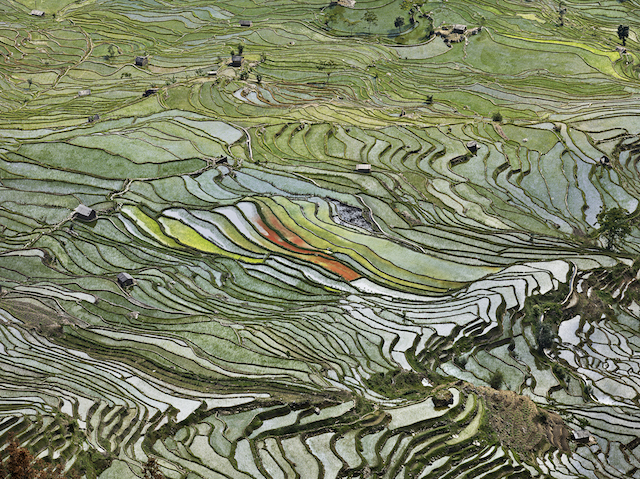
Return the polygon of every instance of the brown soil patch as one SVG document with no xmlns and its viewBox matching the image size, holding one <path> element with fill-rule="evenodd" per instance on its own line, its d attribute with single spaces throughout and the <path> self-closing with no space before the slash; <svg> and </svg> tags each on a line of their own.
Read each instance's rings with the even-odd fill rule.
<svg viewBox="0 0 640 479">
<path fill-rule="evenodd" d="M 511 391 L 500 391 L 485 387 L 475 387 L 471 385 L 465 386 L 483 398 L 486 406 L 488 422 L 502 444 L 519 452 L 534 454 L 543 453 L 552 448 L 565 452 L 569 452 L 568 438 L 571 432 L 558 414 L 541 409 L 528 397 L 519 395 Z"/>
<path fill-rule="evenodd" d="M 35 299 L 27 298 L 9 298 L 5 297 L 0 300 L 0 305 L 16 318 L 20 320 L 27 329 L 32 329 L 46 336 L 59 336 L 62 332 L 62 325 L 75 324 L 74 319 L 54 306 L 48 306 Z"/>
</svg>

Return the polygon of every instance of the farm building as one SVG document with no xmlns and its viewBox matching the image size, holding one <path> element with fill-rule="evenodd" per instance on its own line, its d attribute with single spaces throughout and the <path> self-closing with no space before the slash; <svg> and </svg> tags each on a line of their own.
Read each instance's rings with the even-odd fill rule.
<svg viewBox="0 0 640 479">
<path fill-rule="evenodd" d="M 240 67 L 242 63 L 242 56 L 240 55 L 232 55 L 231 62 L 231 66 L 236 67 Z"/>
<path fill-rule="evenodd" d="M 74 211 L 74 217 L 79 220 L 88 222 L 96 220 L 96 213 L 93 209 L 81 204 Z"/>
<path fill-rule="evenodd" d="M 78 92 L 78 96 L 81 97 L 87 96 L 91 95 L 91 90 L 89 89 L 83 89 L 85 90 L 81 90 Z"/>
<path fill-rule="evenodd" d="M 146 56 L 137 56 L 135 59 L 135 65 L 138 66 L 147 66 L 148 64 L 148 57 Z"/>
<path fill-rule="evenodd" d="M 453 25 L 453 33 L 462 34 L 466 33 L 467 27 L 466 25 L 456 24 L 457 25 Z"/>
<path fill-rule="evenodd" d="M 579 443 L 586 443 L 590 442 L 590 438 L 591 438 L 589 431 L 585 430 L 575 430 L 573 431 L 572 432 L 571 439 L 576 442 Z"/>
<path fill-rule="evenodd" d="M 371 164 L 357 164 L 355 168 L 356 173 L 357 172 L 364 173 L 370 173 L 371 171 Z"/>
<path fill-rule="evenodd" d="M 466 145 L 467 149 L 472 153 L 475 153 L 478 149 L 478 145 L 476 141 L 469 141 Z"/>
<path fill-rule="evenodd" d="M 40 10 L 32 10 L 30 13 L 30 15 L 40 17 L 44 17 L 46 13 Z"/>
<path fill-rule="evenodd" d="M 118 284 L 122 287 L 128 287 L 133 285 L 134 284 L 134 280 L 132 276 L 127 273 L 122 272 L 118 274 L 117 279 Z"/>
<path fill-rule="evenodd" d="M 240 23 L 239 23 L 241 27 L 250 27 L 252 26 L 252 22 L 248 20 L 240 20 Z"/>
</svg>

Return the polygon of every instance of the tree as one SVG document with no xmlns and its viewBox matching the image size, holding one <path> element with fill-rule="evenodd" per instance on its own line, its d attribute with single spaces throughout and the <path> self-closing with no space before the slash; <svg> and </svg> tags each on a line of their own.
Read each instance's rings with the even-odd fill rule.
<svg viewBox="0 0 640 479">
<path fill-rule="evenodd" d="M 153 457 L 149 457 L 148 461 L 145 464 L 143 468 L 144 479 L 164 479 L 163 475 L 160 471 L 159 466 L 157 462 L 157 459 Z"/>
<path fill-rule="evenodd" d="M 492 114 L 492 120 L 499 123 L 502 122 L 503 118 L 503 117 L 500 112 L 496 112 Z"/>
<path fill-rule="evenodd" d="M 597 216 L 597 220 L 600 225 L 598 232 L 600 236 L 604 237 L 606 241 L 606 248 L 611 250 L 618 247 L 619 242 L 623 241 L 630 232 L 632 227 L 629 221 L 629 216 L 623 208 L 617 207 L 605 211 L 601 211 Z"/>
<path fill-rule="evenodd" d="M 617 31 L 618 36 L 624 47 L 626 44 L 626 38 L 628 38 L 629 34 L 629 26 L 627 25 L 619 25 Z"/>
<path fill-rule="evenodd" d="M 403 26 L 405 22 L 404 18 L 400 17 L 397 17 L 394 22 L 395 27 L 398 28 L 399 31 L 402 26 Z"/>
<path fill-rule="evenodd" d="M 495 371 L 491 376 L 489 381 L 489 385 L 494 389 L 499 389 L 501 386 L 504 380 L 504 376 L 502 372 L 500 371 Z"/>
<path fill-rule="evenodd" d="M 112 44 L 110 44 L 108 48 L 108 53 L 104 58 L 109 61 L 113 60 L 118 52 L 117 47 L 116 47 Z"/>
<path fill-rule="evenodd" d="M 12 479 L 63 479 L 70 476 L 63 475 L 64 464 L 48 465 L 41 460 L 36 459 L 26 448 L 20 446 L 19 441 L 13 436 L 9 436 L 9 443 L 0 455 L 0 477 L 4 478 L 8 477 Z M 6 455 L 9 458 L 5 459 Z"/>
<path fill-rule="evenodd" d="M 244 49 L 244 45 L 241 43 L 239 44 L 238 45 L 238 55 L 242 55 Z"/>
<path fill-rule="evenodd" d="M 554 335 L 550 325 L 543 323 L 538 327 L 536 335 L 536 339 L 538 347 L 538 351 L 541 352 L 545 349 L 552 348 L 554 340 Z"/>
<path fill-rule="evenodd" d="M 337 66 L 337 65 L 334 61 L 330 60 L 324 60 L 326 61 L 322 61 L 318 66 L 317 64 L 317 69 L 321 71 L 326 69 L 327 79 L 327 83 L 328 83 L 330 75 L 331 75 L 331 69 Z"/>
<path fill-rule="evenodd" d="M 30 89 L 33 83 L 33 81 L 30 77 L 29 79 L 28 77 L 27 82 L 29 86 L 29 90 Z"/>
<path fill-rule="evenodd" d="M 364 14 L 363 18 L 369 25 L 369 34 L 371 29 L 372 24 L 377 23 L 378 17 L 377 19 L 377 15 L 374 12 L 368 11 Z"/>
<path fill-rule="evenodd" d="M 413 2 L 410 0 L 404 0 L 401 2 L 400 9 L 403 10 L 407 11 L 413 8 Z"/>
</svg>

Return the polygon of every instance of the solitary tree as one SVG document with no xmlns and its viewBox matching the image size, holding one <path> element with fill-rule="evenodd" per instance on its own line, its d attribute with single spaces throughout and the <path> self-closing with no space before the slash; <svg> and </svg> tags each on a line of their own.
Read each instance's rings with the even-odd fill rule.
<svg viewBox="0 0 640 479">
<path fill-rule="evenodd" d="M 405 21 L 403 17 L 397 17 L 394 22 L 395 27 L 399 29 L 398 30 L 404 25 Z"/>
<path fill-rule="evenodd" d="M 617 31 L 618 36 L 624 47 L 626 44 L 626 39 L 628 38 L 629 34 L 629 26 L 627 25 L 619 25 Z"/>
<path fill-rule="evenodd" d="M 629 221 L 629 216 L 624 209 L 618 207 L 600 212 L 597 216 L 597 220 L 600 224 L 599 235 L 604 237 L 606 241 L 606 245 L 607 249 L 611 250 L 618 247 L 619 242 L 624 240 L 624 239 L 631 231 L 631 225 Z"/>
<path fill-rule="evenodd" d="M 143 468 L 144 479 L 164 479 L 164 477 L 160 471 L 156 458 L 150 456 L 147 462 Z"/>
<path fill-rule="evenodd" d="M 363 18 L 369 25 L 369 34 L 371 29 L 372 24 L 377 23 L 378 17 L 377 19 L 377 15 L 374 12 L 368 11 L 364 14 Z"/>
<path fill-rule="evenodd" d="M 554 335 L 550 325 L 543 323 L 538 328 L 536 336 L 536 339 L 538 347 L 538 351 L 541 352 L 545 349 L 552 348 L 554 341 Z"/>
<path fill-rule="evenodd" d="M 494 389 L 499 389 L 502 385 L 504 380 L 504 376 L 502 372 L 500 371 L 495 371 L 491 376 L 489 380 L 489 385 Z"/>
</svg>

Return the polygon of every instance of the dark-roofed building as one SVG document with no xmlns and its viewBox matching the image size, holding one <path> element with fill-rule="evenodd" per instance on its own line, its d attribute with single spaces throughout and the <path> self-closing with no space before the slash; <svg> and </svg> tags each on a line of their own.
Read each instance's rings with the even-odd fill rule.
<svg viewBox="0 0 640 479">
<path fill-rule="evenodd" d="M 146 56 L 137 56 L 135 59 L 135 65 L 138 66 L 144 66 L 148 65 L 148 57 Z"/>
<path fill-rule="evenodd" d="M 478 145 L 476 141 L 469 141 L 466 145 L 467 149 L 472 153 L 473 153 L 477 152 L 478 148 Z"/>
<path fill-rule="evenodd" d="M 591 438 L 589 431 L 585 430 L 573 430 L 572 432 L 571 439 L 576 442 L 579 443 L 586 443 L 590 442 Z"/>
<path fill-rule="evenodd" d="M 87 222 L 94 221 L 97 216 L 95 210 L 86 206 L 81 204 L 74 211 L 74 217 L 79 220 Z"/>
<path fill-rule="evenodd" d="M 236 67 L 240 67 L 242 63 L 242 56 L 240 55 L 232 55 L 231 62 L 231 66 Z"/>
<path fill-rule="evenodd" d="M 122 272 L 118 274 L 117 279 L 118 284 L 123 288 L 131 286 L 134 284 L 134 280 L 132 276 L 127 273 Z"/>
<path fill-rule="evenodd" d="M 252 22 L 248 20 L 240 20 L 240 26 L 243 27 L 250 27 L 252 26 Z"/>
</svg>

